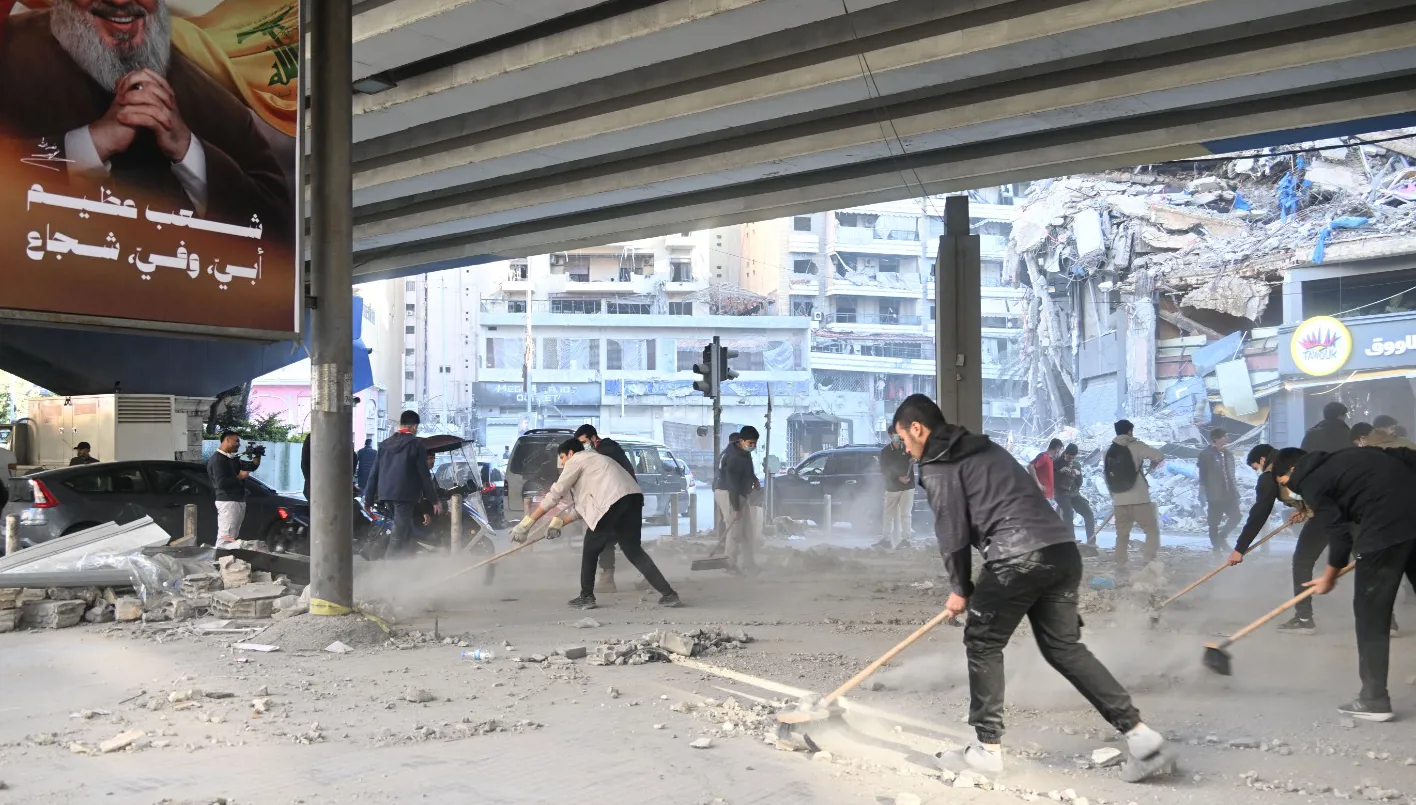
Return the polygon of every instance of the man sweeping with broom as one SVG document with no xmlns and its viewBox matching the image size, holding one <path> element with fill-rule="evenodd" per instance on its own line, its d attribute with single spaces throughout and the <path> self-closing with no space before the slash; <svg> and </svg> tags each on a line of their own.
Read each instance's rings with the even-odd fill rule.
<svg viewBox="0 0 1416 805">
<path fill-rule="evenodd" d="M 990 438 L 947 424 L 940 408 L 928 397 L 918 394 L 907 397 L 896 413 L 892 427 L 919 463 L 922 485 L 935 516 L 935 531 L 952 591 L 944 608 L 955 615 L 969 611 L 964 636 L 968 665 L 971 701 L 969 721 L 978 739 L 963 750 L 940 755 L 940 763 L 958 772 L 965 767 L 989 774 L 1001 771 L 1004 699 L 1004 649 L 1024 617 L 1029 619 L 1041 653 L 1126 739 L 1130 756 L 1122 777 L 1133 783 L 1174 770 L 1174 755 L 1164 736 L 1144 724 L 1127 691 L 1081 642 L 1078 591 L 1084 569 L 1072 529 L 1061 522 L 1026 469 Z M 978 583 L 971 581 L 971 550 L 975 547 L 984 557 Z"/>
</svg>

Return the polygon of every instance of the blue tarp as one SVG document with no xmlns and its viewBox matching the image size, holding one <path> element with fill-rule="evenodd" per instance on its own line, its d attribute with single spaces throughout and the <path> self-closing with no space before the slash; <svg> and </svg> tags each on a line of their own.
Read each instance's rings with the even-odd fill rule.
<svg viewBox="0 0 1416 805">
<path fill-rule="evenodd" d="M 1326 244 L 1332 232 L 1336 229 L 1355 229 L 1366 225 L 1369 219 L 1364 217 L 1344 216 L 1332 220 L 1319 232 L 1312 257 L 1312 262 L 1319 265 L 1324 261 Z"/>
</svg>

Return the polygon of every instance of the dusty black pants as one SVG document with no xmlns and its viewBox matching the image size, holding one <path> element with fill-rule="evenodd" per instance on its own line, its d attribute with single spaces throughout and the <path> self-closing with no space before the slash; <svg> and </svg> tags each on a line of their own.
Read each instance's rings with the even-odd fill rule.
<svg viewBox="0 0 1416 805">
<path fill-rule="evenodd" d="M 1208 500 L 1207 505 L 1207 514 L 1209 537 L 1213 548 L 1230 550 L 1229 537 L 1242 520 L 1239 501 L 1235 499 Z"/>
<path fill-rule="evenodd" d="M 1404 577 L 1416 585 L 1416 541 L 1408 541 L 1387 548 L 1358 555 L 1354 572 L 1354 612 L 1360 676 L 1362 683 L 1360 698 L 1363 703 L 1389 708 L 1390 702 L 1387 684 L 1389 671 L 1390 631 L 1393 608 Z"/>
<path fill-rule="evenodd" d="M 1329 539 L 1327 531 L 1320 523 L 1319 518 L 1313 517 L 1304 522 L 1295 545 L 1292 563 L 1292 575 L 1294 595 L 1303 592 L 1305 583 L 1315 578 L 1318 562 L 1328 545 Z M 1312 598 L 1308 597 L 1295 606 L 1295 616 L 1305 620 L 1311 620 L 1313 616 Z"/>
<path fill-rule="evenodd" d="M 673 594 L 673 590 L 655 564 L 641 546 L 643 504 L 643 494 L 630 494 L 616 501 L 599 520 L 595 528 L 587 530 L 584 541 L 580 582 L 582 596 L 593 598 L 596 567 L 602 552 L 612 551 L 617 544 L 626 557 L 640 572 L 653 588 L 663 595 Z"/>
<path fill-rule="evenodd" d="M 1080 641 L 1082 623 L 1078 610 L 1078 589 L 1084 570 L 1076 542 L 1065 542 L 1020 556 L 988 562 L 983 567 L 969 606 L 964 638 L 969 671 L 971 702 L 969 721 L 981 743 L 999 743 L 1004 732 L 1003 717 L 1005 684 L 1004 649 L 1024 617 L 1028 617 L 1043 658 L 1069 681 L 1114 728 L 1126 733 L 1142 722 L 1128 692 Z"/>
<path fill-rule="evenodd" d="M 1076 514 L 1082 514 L 1088 542 L 1094 541 L 1096 535 L 1095 518 L 1089 503 L 1084 496 L 1075 492 L 1058 492 L 1056 497 L 1060 516 L 1069 528 L 1074 528 L 1074 519 Z"/>
</svg>

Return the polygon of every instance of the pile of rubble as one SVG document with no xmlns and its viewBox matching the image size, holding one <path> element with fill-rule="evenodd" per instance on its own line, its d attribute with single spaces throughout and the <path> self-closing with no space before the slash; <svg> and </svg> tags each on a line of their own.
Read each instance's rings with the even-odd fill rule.
<svg viewBox="0 0 1416 805">
<path fill-rule="evenodd" d="M 649 633 L 637 639 L 612 641 L 596 646 L 588 652 L 589 664 L 601 666 L 612 665 L 639 665 L 651 662 L 669 662 L 671 654 L 685 657 L 704 656 L 739 649 L 752 642 L 753 638 L 741 629 L 731 633 L 720 628 L 711 628 L 680 632 L 662 630 Z"/>
</svg>

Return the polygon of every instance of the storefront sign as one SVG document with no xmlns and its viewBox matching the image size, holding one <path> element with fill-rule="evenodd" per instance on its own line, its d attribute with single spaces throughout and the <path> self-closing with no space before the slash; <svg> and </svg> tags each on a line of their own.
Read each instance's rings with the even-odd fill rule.
<svg viewBox="0 0 1416 805">
<path fill-rule="evenodd" d="M 1371 345 L 1364 350 L 1364 354 L 1368 356 L 1384 356 L 1401 355 L 1410 350 L 1416 350 L 1416 334 L 1408 334 L 1397 340 L 1390 340 L 1377 336 L 1372 339 Z"/>
<path fill-rule="evenodd" d="M 1320 377 L 1332 374 L 1342 368 L 1347 362 L 1352 353 L 1353 345 L 1352 335 L 1341 321 L 1326 315 L 1307 319 L 1295 329 L 1292 335 L 1290 353 L 1295 366 L 1303 374 Z"/>
<path fill-rule="evenodd" d="M 598 406 L 601 400 L 600 383 L 561 383 L 555 384 L 531 383 L 531 401 L 533 405 L 578 406 Z M 477 387 L 477 406 L 524 406 L 528 400 L 521 383 L 478 382 Z"/>
</svg>

